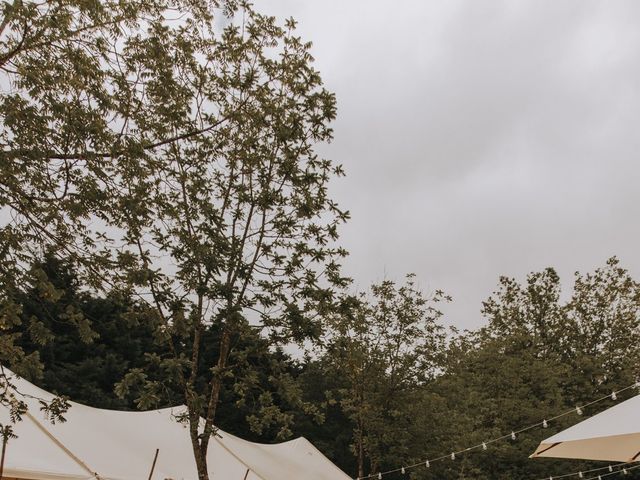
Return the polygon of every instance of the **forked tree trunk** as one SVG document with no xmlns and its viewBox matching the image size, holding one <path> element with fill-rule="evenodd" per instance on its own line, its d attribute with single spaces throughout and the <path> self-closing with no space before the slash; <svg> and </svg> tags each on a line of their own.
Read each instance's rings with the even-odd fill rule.
<svg viewBox="0 0 640 480">
<path fill-rule="evenodd" d="M 223 372 L 226 367 L 231 344 L 231 333 L 228 329 L 224 329 L 220 343 L 220 351 L 217 366 L 217 370 L 214 375 L 211 382 L 211 387 L 204 428 L 201 434 L 199 433 L 200 421 L 199 412 L 191 412 L 192 408 L 190 407 L 189 418 L 191 430 L 191 437 L 199 480 L 209 480 L 209 475 L 207 459 L 207 453 L 211 436 L 215 434 L 213 422 L 214 422 L 222 386 L 223 378 Z"/>
<path fill-rule="evenodd" d="M 198 477 L 199 480 L 208 480 L 208 473 L 207 469 L 206 456 L 203 456 L 200 448 L 199 425 L 199 414 L 196 408 L 192 406 L 189 406 L 189 421 L 190 435 L 192 446 Z M 196 410 L 196 415 L 192 415 L 191 410 L 194 409 Z"/>
</svg>

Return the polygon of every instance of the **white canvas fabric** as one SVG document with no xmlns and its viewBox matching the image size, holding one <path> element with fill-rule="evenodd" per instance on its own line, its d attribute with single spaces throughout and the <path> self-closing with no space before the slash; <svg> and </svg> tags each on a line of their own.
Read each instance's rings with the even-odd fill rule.
<svg viewBox="0 0 640 480">
<path fill-rule="evenodd" d="M 544 440 L 530 457 L 546 457 L 616 461 L 623 462 L 640 461 L 640 394 L 579 423 Z"/>
<path fill-rule="evenodd" d="M 187 428 L 176 421 L 175 415 L 185 410 L 184 406 L 145 412 L 126 412 L 98 409 L 72 402 L 64 423 L 50 423 L 39 409 L 38 399 L 52 399 L 51 394 L 22 379 L 14 379 L 15 384 L 30 406 L 30 412 L 13 428 L 19 437 L 8 442 L 3 476 L 34 480 L 89 479 L 118 480 L 146 480 L 149 476 L 156 450 L 159 450 L 152 480 L 198 480 Z M 350 478 L 332 463 L 304 438 L 271 445 L 248 442 L 220 430 L 210 443 L 207 459 L 212 480 L 346 480 Z M 5 406 L 0 411 L 0 423 L 6 423 L 8 414 Z"/>
</svg>

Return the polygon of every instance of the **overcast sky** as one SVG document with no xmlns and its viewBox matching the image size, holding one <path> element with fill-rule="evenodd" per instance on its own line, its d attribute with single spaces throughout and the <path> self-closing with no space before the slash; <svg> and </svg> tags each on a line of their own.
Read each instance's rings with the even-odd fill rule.
<svg viewBox="0 0 640 480">
<path fill-rule="evenodd" d="M 640 277 L 640 162 L 636 159 L 640 148 L 640 1 L 504 0 L 421 0 L 396 2 L 371 0 L 257 0 L 256 7 L 267 13 L 299 20 L 299 34 L 314 43 L 312 51 L 328 88 L 337 93 L 338 109 L 334 142 L 322 152 L 345 166 L 347 177 L 334 183 L 334 195 L 353 216 L 342 232 L 342 243 L 352 252 L 345 266 L 360 288 L 383 278 L 400 279 L 407 272 L 416 272 L 425 291 L 442 288 L 454 297 L 454 303 L 446 308 L 447 322 L 462 328 L 481 326 L 480 303 L 493 291 L 501 274 L 523 279 L 528 272 L 554 265 L 569 288 L 574 270 L 587 271 L 604 264 L 608 257 L 616 254 L 635 275 Z"/>
</svg>

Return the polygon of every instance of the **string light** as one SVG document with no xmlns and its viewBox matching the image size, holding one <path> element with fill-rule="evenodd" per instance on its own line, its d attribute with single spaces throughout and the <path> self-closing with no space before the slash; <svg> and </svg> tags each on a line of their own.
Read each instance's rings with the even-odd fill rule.
<svg viewBox="0 0 640 480">
<path fill-rule="evenodd" d="M 448 458 L 455 460 L 457 454 L 465 453 L 479 449 L 485 450 L 488 445 L 507 438 L 516 439 L 518 434 L 540 427 L 547 428 L 550 422 L 573 413 L 579 415 L 583 415 L 583 409 L 603 401 L 615 397 L 617 399 L 619 394 L 633 388 L 640 388 L 640 382 L 636 382 L 628 386 L 613 392 L 609 395 L 604 396 L 583 405 L 571 409 L 537 423 L 518 429 L 514 430 L 510 433 L 493 439 L 484 441 L 476 445 L 452 452 L 449 454 L 434 458 L 425 461 L 362 477 L 358 477 L 357 480 L 365 480 L 375 478 L 379 479 L 383 476 L 409 470 L 420 466 L 431 467 L 431 463 Z M 577 472 L 570 474 L 560 476 L 556 476 L 554 480 L 568 476 L 576 476 L 580 478 L 580 473 L 587 473 L 596 471 L 600 469 L 595 469 L 583 472 Z M 610 472 L 611 473 L 588 478 L 587 480 L 602 480 L 601 477 L 619 473 L 619 471 Z M 546 477 L 540 480 L 549 480 Z M 604 469 L 611 468 L 609 467 L 603 467 Z M 626 469 L 631 470 L 632 468 Z"/>
<path fill-rule="evenodd" d="M 617 399 L 617 396 L 615 391 L 613 391 L 611 395 L 611 399 L 614 401 L 618 400 Z"/>
<path fill-rule="evenodd" d="M 585 479 L 585 474 L 589 474 L 597 472 L 601 472 L 604 470 L 608 470 L 608 472 L 612 472 L 617 473 L 622 472 L 622 469 L 614 472 L 614 467 L 620 467 L 627 466 L 633 462 L 624 462 L 621 463 L 595 468 L 589 470 L 581 471 L 559 475 L 553 476 L 554 480 L 557 480 L 576 476 L 580 479 Z M 537 480 L 549 480 L 545 477 Z M 610 474 L 606 474 L 603 476 L 607 476 Z M 595 478 L 594 476 L 590 478 Z M 640 465 L 636 466 L 640 467 Z"/>
<path fill-rule="evenodd" d="M 622 473 L 626 475 L 630 471 L 640 467 L 640 465 L 635 462 L 624 462 L 620 463 L 596 468 L 588 470 L 541 478 L 537 480 L 558 480 L 570 477 L 575 477 L 576 475 L 579 479 L 590 480 L 601 480 L 605 477 L 608 477 L 617 474 Z M 607 470 L 611 473 L 601 474 L 585 479 L 585 474 L 588 474 L 602 471 L 603 470 Z M 375 477 L 379 478 L 380 473 L 371 475 L 368 477 L 359 477 L 355 480 L 365 480 L 371 477 Z M 411 468 L 412 466 L 407 466 L 395 471 L 398 471 L 405 474 L 407 468 Z M 430 462 L 426 461 L 425 466 L 430 468 Z M 627 468 L 627 466 L 633 463 L 634 466 Z M 613 469 L 617 467 L 623 467 L 617 470 Z M 392 473 L 394 472 L 383 472 L 385 474 Z"/>
<path fill-rule="evenodd" d="M 635 466 L 627 468 L 623 468 L 620 470 L 614 471 L 610 471 L 610 473 L 602 474 L 597 475 L 597 477 L 591 477 L 586 480 L 601 480 L 605 477 L 616 475 L 622 472 L 625 475 L 627 475 L 629 471 L 633 470 L 637 468 L 640 468 L 640 465 L 635 465 Z"/>
</svg>

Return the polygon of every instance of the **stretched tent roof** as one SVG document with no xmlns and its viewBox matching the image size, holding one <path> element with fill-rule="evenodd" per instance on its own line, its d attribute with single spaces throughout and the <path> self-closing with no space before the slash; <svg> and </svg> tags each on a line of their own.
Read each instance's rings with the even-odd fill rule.
<svg viewBox="0 0 640 480">
<path fill-rule="evenodd" d="M 628 462 L 640 460 L 640 395 L 637 395 L 542 441 L 536 450 L 531 456 L 532 458 L 545 457 L 601 460 Z"/>
<path fill-rule="evenodd" d="M 66 422 L 51 424 L 39 409 L 39 399 L 50 400 L 53 395 L 20 378 L 13 377 L 12 381 L 29 405 L 29 412 L 13 429 L 19 438 L 10 440 L 7 446 L 4 470 L 4 477 L 39 480 L 77 479 L 128 480 L 143 480 L 149 477 L 156 450 L 158 454 L 153 476 L 153 480 L 197 480 L 197 475 L 187 427 L 176 421 L 175 415 L 185 411 L 184 406 L 145 412 L 126 412 L 98 409 L 72 402 L 69 411 L 65 414 Z M 283 443 L 270 445 L 246 441 L 220 430 L 212 439 L 207 456 L 211 480 L 276 480 L 297 479 L 320 480 L 346 480 L 350 478 L 323 455 L 303 437 Z M 7 407 L 0 407 L 0 423 L 6 423 L 8 415 Z"/>
</svg>

